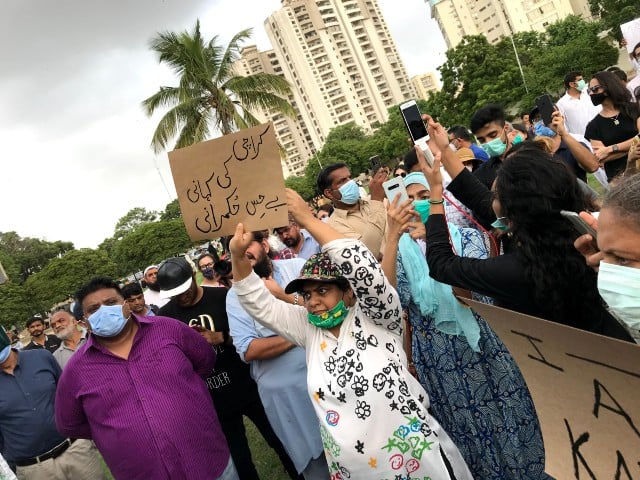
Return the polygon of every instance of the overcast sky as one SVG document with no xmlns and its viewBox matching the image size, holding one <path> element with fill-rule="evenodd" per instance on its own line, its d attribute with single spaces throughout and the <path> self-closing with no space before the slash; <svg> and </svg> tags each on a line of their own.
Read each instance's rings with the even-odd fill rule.
<svg viewBox="0 0 640 480">
<path fill-rule="evenodd" d="M 155 92 L 160 85 L 175 85 L 176 81 L 168 70 L 159 64 L 146 45 L 157 31 L 191 29 L 199 17 L 205 39 L 217 35 L 225 43 L 238 31 L 251 27 L 254 31 L 251 43 L 264 50 L 271 48 L 263 27 L 264 20 L 281 5 L 278 0 L 3 0 L 0 4 L 0 143 L 3 149 L 0 165 L 0 231 L 17 231 L 20 235 L 55 240 L 72 241 L 76 247 L 96 247 L 103 239 L 112 235 L 116 221 L 133 207 L 162 210 L 175 194 L 166 153 L 155 156 L 148 145 L 158 117 L 146 118 L 139 103 Z M 377 0 L 410 76 L 433 70 L 444 61 L 445 43 L 425 0 Z"/>
</svg>

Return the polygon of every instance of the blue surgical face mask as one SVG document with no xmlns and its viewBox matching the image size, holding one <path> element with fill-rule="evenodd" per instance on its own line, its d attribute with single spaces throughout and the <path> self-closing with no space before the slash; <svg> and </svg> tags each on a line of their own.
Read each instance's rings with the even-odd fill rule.
<svg viewBox="0 0 640 480">
<path fill-rule="evenodd" d="M 640 269 L 601 262 L 599 267 L 598 278 L 598 289 L 600 294 L 608 305 L 611 311 L 631 329 L 636 332 L 640 331 Z"/>
<path fill-rule="evenodd" d="M 502 155 L 506 150 L 507 144 L 502 141 L 500 137 L 498 137 L 490 141 L 480 145 L 489 157 L 498 157 Z"/>
<path fill-rule="evenodd" d="M 510 230 L 506 217 L 498 217 L 491 225 L 492 227 L 497 229 L 503 232 L 509 232 Z"/>
<path fill-rule="evenodd" d="M 0 364 L 4 363 L 8 358 L 11 352 L 11 346 L 9 345 L 0 350 Z"/>
<path fill-rule="evenodd" d="M 413 201 L 413 207 L 420 215 L 422 223 L 426 223 L 430 213 L 430 204 L 428 199 L 423 200 L 417 200 Z"/>
<path fill-rule="evenodd" d="M 128 319 L 123 314 L 122 310 L 123 306 L 121 305 L 114 305 L 110 306 L 102 305 L 96 312 L 89 316 L 88 321 L 91 327 L 91 332 L 97 336 L 109 338 L 117 335 L 123 331 Z"/>
<path fill-rule="evenodd" d="M 534 127 L 534 131 L 537 136 L 551 137 L 551 138 L 556 136 L 556 132 L 555 132 L 551 129 L 545 125 L 543 121 L 539 121 L 535 123 Z"/>
<path fill-rule="evenodd" d="M 341 195 L 341 202 L 348 205 L 355 205 L 360 198 L 360 192 L 358 184 L 354 180 L 350 180 L 347 182 L 338 189 Z"/>
</svg>

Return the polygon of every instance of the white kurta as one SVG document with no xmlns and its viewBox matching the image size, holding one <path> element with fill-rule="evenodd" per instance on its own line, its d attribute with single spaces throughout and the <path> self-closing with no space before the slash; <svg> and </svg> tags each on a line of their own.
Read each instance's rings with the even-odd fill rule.
<svg viewBox="0 0 640 480">
<path fill-rule="evenodd" d="M 341 327 L 339 338 L 308 323 L 306 309 L 280 301 L 273 297 L 255 273 L 234 284 L 239 301 L 250 315 L 292 342 L 305 347 L 308 371 L 307 388 L 320 424 L 324 447 L 332 478 L 343 479 L 421 479 L 442 480 L 451 479 L 439 449 L 446 455 L 458 480 L 471 479 L 471 474 L 458 450 L 438 423 L 428 412 L 428 395 L 406 369 L 406 355 L 402 348 L 401 309 L 398 295 L 386 279 L 377 261 L 360 241 L 341 238 L 327 244 L 322 248 L 340 268 L 356 294 L 357 300 Z"/>
</svg>

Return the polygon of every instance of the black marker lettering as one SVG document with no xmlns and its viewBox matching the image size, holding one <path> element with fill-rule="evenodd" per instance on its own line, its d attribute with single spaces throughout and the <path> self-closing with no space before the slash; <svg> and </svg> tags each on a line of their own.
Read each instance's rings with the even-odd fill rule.
<svg viewBox="0 0 640 480">
<path fill-rule="evenodd" d="M 616 472 L 614 478 L 616 480 L 621 480 L 621 469 L 623 469 L 626 474 L 626 478 L 630 480 L 634 480 L 633 479 L 627 466 L 625 460 L 620 451 L 616 450 L 617 458 L 617 465 Z"/>
<path fill-rule="evenodd" d="M 594 405 L 593 413 L 596 418 L 599 418 L 599 411 L 601 406 L 606 409 L 622 416 L 627 422 L 636 435 L 640 438 L 640 432 L 633 422 L 630 416 L 610 393 L 605 386 L 596 379 L 594 379 L 595 404 Z M 601 402 L 602 390 L 606 393 L 616 406 L 618 408 L 614 408 Z"/>
<path fill-rule="evenodd" d="M 560 371 L 564 372 L 563 368 L 553 364 L 548 361 L 542 353 L 534 341 L 541 343 L 542 345 L 543 341 L 537 338 L 524 333 L 511 330 L 512 333 L 519 335 L 526 338 L 540 356 L 541 357 L 536 357 L 532 355 L 527 355 L 530 359 L 538 361 L 550 367 Z"/>
<path fill-rule="evenodd" d="M 571 446 L 571 450 L 573 458 L 575 479 L 580 480 L 580 473 L 578 459 L 587 471 L 591 479 L 596 480 L 596 477 L 588 465 L 582 454 L 579 450 L 581 445 L 589 441 L 589 433 L 585 432 L 578 437 L 575 441 L 568 421 L 564 419 L 567 429 Z"/>
</svg>

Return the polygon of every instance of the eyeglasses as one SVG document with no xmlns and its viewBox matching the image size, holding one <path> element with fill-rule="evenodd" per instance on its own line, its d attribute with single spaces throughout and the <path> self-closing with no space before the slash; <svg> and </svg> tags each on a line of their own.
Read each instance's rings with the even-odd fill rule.
<svg viewBox="0 0 640 480">
<path fill-rule="evenodd" d="M 587 88 L 587 92 L 592 93 L 596 93 L 604 89 L 599 85 L 595 85 L 592 87 Z"/>
<path fill-rule="evenodd" d="M 206 264 L 202 264 L 198 267 L 202 270 L 209 268 L 213 268 L 214 264 L 215 263 L 211 262 Z"/>
</svg>

